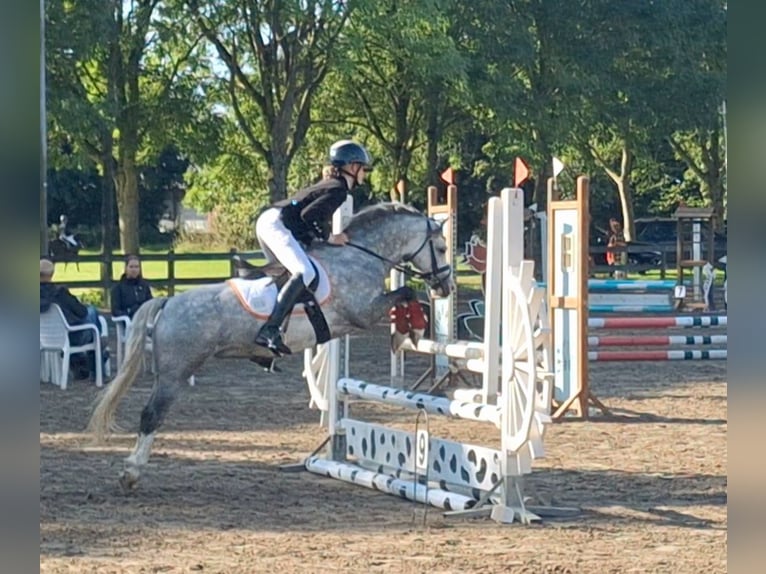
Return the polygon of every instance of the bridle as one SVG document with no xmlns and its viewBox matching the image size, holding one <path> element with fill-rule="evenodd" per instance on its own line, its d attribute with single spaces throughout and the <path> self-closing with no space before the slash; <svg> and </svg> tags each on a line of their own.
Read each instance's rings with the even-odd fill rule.
<svg viewBox="0 0 766 574">
<path fill-rule="evenodd" d="M 426 234 L 424 240 L 420 245 L 412 254 L 404 256 L 401 261 L 404 263 L 411 263 L 414 258 L 427 246 L 430 248 L 431 272 L 423 272 L 401 264 L 400 262 L 393 261 L 371 250 L 364 246 L 349 241 L 344 244 L 353 247 L 391 265 L 392 268 L 402 273 L 406 276 L 420 279 L 426 282 L 430 287 L 435 288 L 448 279 L 452 273 L 452 269 L 450 263 L 439 267 L 436 257 L 434 245 L 434 236 L 441 232 L 442 225 L 431 218 L 426 218 Z M 432 229 L 431 221 L 438 227 Z"/>
</svg>

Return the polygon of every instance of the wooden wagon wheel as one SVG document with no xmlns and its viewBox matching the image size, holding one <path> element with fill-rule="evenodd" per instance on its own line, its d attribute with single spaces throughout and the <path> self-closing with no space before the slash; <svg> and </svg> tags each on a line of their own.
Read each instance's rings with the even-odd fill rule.
<svg viewBox="0 0 766 574">
<path fill-rule="evenodd" d="M 532 319 L 528 303 L 528 296 L 517 277 L 509 274 L 503 303 L 502 370 L 502 391 L 508 408 L 504 423 L 503 435 L 506 439 L 505 448 L 513 452 L 519 451 L 527 444 L 535 421 L 537 398 L 536 386 L 538 381 L 537 353 Z"/>
</svg>

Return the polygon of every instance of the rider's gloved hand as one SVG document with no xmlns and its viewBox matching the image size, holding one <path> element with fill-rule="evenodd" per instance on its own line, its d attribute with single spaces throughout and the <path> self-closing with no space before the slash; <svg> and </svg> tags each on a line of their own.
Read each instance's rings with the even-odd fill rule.
<svg viewBox="0 0 766 574">
<path fill-rule="evenodd" d="M 331 235 L 326 242 L 336 245 L 342 245 L 348 242 L 348 238 L 345 233 L 341 232 L 342 233 Z"/>
</svg>

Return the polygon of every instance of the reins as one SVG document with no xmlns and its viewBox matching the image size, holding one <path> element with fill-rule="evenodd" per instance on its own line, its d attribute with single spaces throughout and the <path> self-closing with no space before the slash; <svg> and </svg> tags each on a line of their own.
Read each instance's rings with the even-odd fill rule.
<svg viewBox="0 0 766 574">
<path fill-rule="evenodd" d="M 438 268 L 432 243 L 431 246 L 431 256 L 432 268 L 431 272 L 422 272 L 403 265 L 379 254 L 362 245 L 348 241 L 344 244 L 353 247 L 373 257 L 390 264 L 392 268 L 400 272 L 409 277 L 421 279 L 426 281 L 430 278 L 438 278 L 438 274 L 450 268 L 448 266 Z M 420 246 L 412 255 L 406 256 L 401 260 L 408 264 L 431 240 L 434 231 L 430 227 L 428 218 L 426 220 L 427 232 L 424 241 Z"/>
<path fill-rule="evenodd" d="M 375 258 L 391 265 L 393 269 L 412 277 L 424 278 L 429 274 L 426 274 L 402 265 L 371 250 L 364 246 L 348 241 L 344 245 L 351 246 Z"/>
</svg>

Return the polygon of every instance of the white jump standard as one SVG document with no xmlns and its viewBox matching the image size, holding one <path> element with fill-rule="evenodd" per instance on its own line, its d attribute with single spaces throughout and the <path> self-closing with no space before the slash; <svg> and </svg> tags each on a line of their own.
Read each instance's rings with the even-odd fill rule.
<svg viewBox="0 0 766 574">
<path fill-rule="evenodd" d="M 304 468 L 315 473 L 442 508 L 447 516 L 488 516 L 501 523 L 521 522 L 526 523 L 538 520 L 548 510 L 526 507 L 520 480 L 531 471 L 532 460 L 544 456 L 542 440 L 545 426 L 550 422 L 551 377 L 539 372 L 539 338 L 530 311 L 530 305 L 541 299 L 532 280 L 531 262 L 522 261 L 516 249 L 497 249 L 494 289 L 502 306 L 502 323 L 499 310 L 491 309 L 497 315 L 496 334 L 482 344 L 462 342 L 420 341 L 411 346 L 419 351 L 437 353 L 486 366 L 488 357 L 495 357 L 495 377 L 484 377 L 484 387 L 472 400 L 455 400 L 343 377 L 328 382 L 326 400 L 316 403 L 326 405 L 327 440 L 303 462 Z M 427 464 L 416 465 L 416 433 L 353 419 L 350 412 L 359 401 L 371 401 L 438 415 L 493 424 L 500 432 L 499 449 L 430 437 Z M 523 191 L 506 189 L 500 198 L 491 198 L 489 206 L 489 220 L 498 224 L 490 233 L 499 240 L 510 237 L 510 221 L 522 223 L 517 212 L 523 205 Z M 571 514 L 578 509 L 558 509 L 555 514 Z"/>
</svg>

